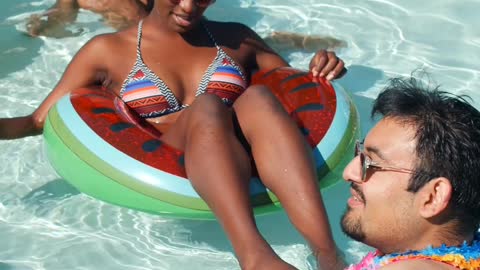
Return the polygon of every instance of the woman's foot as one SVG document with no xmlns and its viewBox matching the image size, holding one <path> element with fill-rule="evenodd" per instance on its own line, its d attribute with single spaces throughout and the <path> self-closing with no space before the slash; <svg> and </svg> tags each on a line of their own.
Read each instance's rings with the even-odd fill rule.
<svg viewBox="0 0 480 270">
<path fill-rule="evenodd" d="M 256 251 L 255 254 L 249 255 L 243 263 L 241 261 L 241 268 L 244 270 L 269 270 L 273 269 L 278 270 L 293 270 L 298 269 L 284 261 L 268 246 L 267 250 L 261 251 Z"/>
</svg>

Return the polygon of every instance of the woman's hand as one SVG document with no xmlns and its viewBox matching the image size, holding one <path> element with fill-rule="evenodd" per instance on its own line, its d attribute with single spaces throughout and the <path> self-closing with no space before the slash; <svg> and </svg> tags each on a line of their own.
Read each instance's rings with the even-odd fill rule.
<svg viewBox="0 0 480 270">
<path fill-rule="evenodd" d="M 335 53 L 331 51 L 319 50 L 310 61 L 309 69 L 312 73 L 314 78 L 325 77 L 328 81 L 333 79 L 338 78 L 344 75 L 346 71 L 343 60 L 337 57 Z"/>
<path fill-rule="evenodd" d="M 22 138 L 28 136 L 38 135 L 42 133 L 43 128 L 35 123 L 32 115 L 27 116 L 11 118 L 0 118 L 0 140 L 11 139 L 15 139 Z"/>
</svg>

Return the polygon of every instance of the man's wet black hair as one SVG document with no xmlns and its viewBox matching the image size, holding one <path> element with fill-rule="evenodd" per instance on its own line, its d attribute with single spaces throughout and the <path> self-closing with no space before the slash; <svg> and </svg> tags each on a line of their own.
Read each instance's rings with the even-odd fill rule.
<svg viewBox="0 0 480 270">
<path fill-rule="evenodd" d="M 415 171 L 409 183 L 408 190 L 412 192 L 416 192 L 433 178 L 444 177 L 450 180 L 453 190 L 452 196 L 449 207 L 451 217 L 457 220 L 462 232 L 467 232 L 473 229 L 477 231 L 480 220 L 480 112 L 466 101 L 467 96 L 459 96 L 439 90 L 439 87 L 429 88 L 422 81 L 413 78 L 397 78 L 390 80 L 390 84 L 380 93 L 374 104 L 372 111 L 372 117 L 379 115 L 396 119 L 415 128 L 416 150 L 417 159 Z"/>
</svg>

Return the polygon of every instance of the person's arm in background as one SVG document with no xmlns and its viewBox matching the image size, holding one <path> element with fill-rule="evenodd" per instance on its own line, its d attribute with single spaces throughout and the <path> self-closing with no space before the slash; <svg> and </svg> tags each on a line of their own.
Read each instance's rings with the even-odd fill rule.
<svg viewBox="0 0 480 270">
<path fill-rule="evenodd" d="M 332 37 L 313 35 L 308 35 L 290 32 L 279 31 L 274 31 L 262 39 L 277 52 L 281 52 L 302 51 L 312 53 L 317 51 L 321 49 L 328 50 L 333 50 L 338 48 L 342 48 L 346 47 L 346 42 Z"/>
<path fill-rule="evenodd" d="M 266 69 L 266 70 L 290 65 L 256 33 L 248 27 L 244 26 L 246 29 L 243 30 L 246 37 L 243 42 L 245 46 L 249 47 L 254 55 L 254 63 L 250 63 L 254 68 L 261 69 Z M 331 80 L 343 76 L 346 71 L 344 67 L 344 62 L 339 58 L 336 55 L 333 51 L 328 51 L 323 48 L 314 51 L 316 51 L 310 62 L 309 69 L 315 78 L 324 77 L 328 80 Z M 298 34 L 295 38 L 304 37 L 299 35 Z"/>
<path fill-rule="evenodd" d="M 58 38 L 72 36 L 77 34 L 66 29 L 69 23 L 73 23 L 76 19 L 79 11 L 79 6 L 77 0 L 57 0 L 55 4 L 43 13 L 31 15 L 26 24 L 27 34 L 33 37 L 40 36 L 53 37 Z"/>
</svg>

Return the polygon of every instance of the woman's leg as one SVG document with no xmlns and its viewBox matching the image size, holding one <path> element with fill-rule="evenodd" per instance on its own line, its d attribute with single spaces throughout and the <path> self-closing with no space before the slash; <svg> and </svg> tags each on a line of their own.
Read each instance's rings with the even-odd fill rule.
<svg viewBox="0 0 480 270">
<path fill-rule="evenodd" d="M 232 110 L 227 108 L 217 96 L 205 94 L 196 98 L 195 102 L 179 116 L 177 122 L 161 137 L 165 142 L 184 151 L 186 172 L 194 188 L 207 203 L 219 220 L 230 240 L 243 269 L 294 269 L 282 261 L 281 261 L 262 237 L 257 229 L 250 204 L 249 196 L 248 183 L 251 176 L 250 159 L 244 148 L 236 137 L 232 121 Z"/>
<path fill-rule="evenodd" d="M 317 182 L 317 175 L 310 149 L 297 126 L 270 91 L 265 86 L 252 86 L 235 102 L 234 107 L 242 132 L 251 146 L 253 156 L 262 182 L 278 197 L 293 224 L 307 240 L 310 244 L 318 260 L 321 269 L 342 269 L 343 263 L 337 260 L 337 254 L 327 217 Z"/>
</svg>

